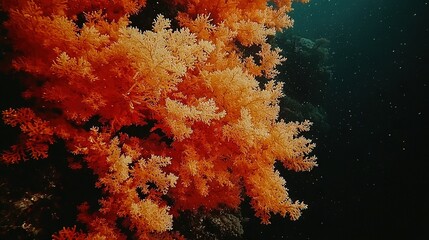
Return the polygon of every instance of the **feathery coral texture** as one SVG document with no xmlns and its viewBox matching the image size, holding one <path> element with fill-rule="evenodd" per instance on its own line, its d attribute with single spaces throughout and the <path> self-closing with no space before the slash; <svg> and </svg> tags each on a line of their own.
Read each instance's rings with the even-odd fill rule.
<svg viewBox="0 0 429 240">
<path fill-rule="evenodd" d="M 282 84 L 274 81 L 275 67 L 285 60 L 280 55 L 280 49 L 273 49 L 267 42 L 267 37 L 293 24 L 287 14 L 291 9 L 291 0 L 277 0 L 272 4 L 265 0 L 249 1 L 178 0 L 172 1 L 173 6 L 184 10 L 176 16 L 181 27 L 173 31 L 169 20 L 160 15 L 154 20 L 152 31 L 142 31 L 129 25 L 129 16 L 145 6 L 145 1 L 139 0 L 104 1 L 66 0 L 49 1 L 45 0 L 19 1 L 3 0 L 2 5 L 10 17 L 6 24 L 17 54 L 13 63 L 15 68 L 32 75 L 23 97 L 36 100 L 31 108 L 10 109 L 2 112 L 6 125 L 21 127 L 21 141 L 0 156 L 4 162 L 13 163 L 29 159 L 47 158 L 48 146 L 59 138 L 66 143 L 68 150 L 84 161 L 98 178 L 96 186 L 104 192 L 98 210 L 83 202 L 78 219 L 87 225 L 87 232 L 78 231 L 75 227 L 65 228 L 55 235 L 54 239 L 126 239 L 126 234 L 120 229 L 127 228 L 140 239 L 165 239 L 181 237 L 171 230 L 173 218 L 183 210 L 202 208 L 211 209 L 221 206 L 238 208 L 244 194 L 249 195 L 255 214 L 266 224 L 272 214 L 288 215 L 294 221 L 307 206 L 301 202 L 291 200 L 285 187 L 285 181 L 273 165 L 279 160 L 288 170 L 307 171 L 316 166 L 315 157 L 308 155 L 315 145 L 299 134 L 310 128 L 311 122 L 285 122 L 278 119 L 279 99 L 282 95 Z M 129 136 L 120 130 L 127 126 L 145 126 L 150 122 L 156 123 L 147 137 L 140 138 Z M 83 125 L 93 118 L 98 119 L 97 126 L 87 131 Z M 256 54 L 244 55 L 243 48 L 254 46 L 260 49 Z M 75 21 L 84 11 L 85 23 L 79 27 Z M 266 77 L 269 81 L 262 87 L 255 77 Z M 167 143 L 159 137 L 160 131 L 172 141 Z M 118 218 L 126 219 L 126 226 L 117 226 Z M 167 204 L 165 196 L 173 200 Z"/>
</svg>

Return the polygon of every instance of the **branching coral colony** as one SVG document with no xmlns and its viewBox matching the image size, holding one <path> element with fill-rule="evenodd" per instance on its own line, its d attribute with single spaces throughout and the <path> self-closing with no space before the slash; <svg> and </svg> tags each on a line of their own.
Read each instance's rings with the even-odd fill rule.
<svg viewBox="0 0 429 240">
<path fill-rule="evenodd" d="M 270 214 L 288 215 L 294 221 L 307 205 L 290 199 L 283 179 L 274 168 L 275 161 L 281 162 L 285 168 L 296 171 L 308 171 L 316 165 L 315 156 L 308 156 L 315 144 L 298 134 L 310 128 L 310 122 L 286 122 L 277 119 L 279 111 L 278 99 L 282 96 L 282 84 L 274 81 L 275 67 L 285 59 L 279 55 L 280 49 L 272 49 L 266 38 L 293 24 L 287 14 L 291 9 L 291 0 L 235 0 L 231 1 L 203 0 L 182 0 L 166 1 L 172 8 L 179 9 L 176 19 L 181 27 L 172 30 L 170 20 L 160 15 L 154 20 L 152 31 L 142 31 L 130 26 L 129 16 L 145 7 L 146 0 L 101 0 L 97 1 L 77 0 L 4 0 L 1 7 L 10 15 L 5 24 L 16 54 L 13 63 L 15 69 L 27 73 L 31 78 L 26 80 L 27 89 L 22 95 L 31 101 L 31 107 L 5 110 L 3 114 L 4 123 L 21 129 L 20 141 L 1 155 L 2 161 L 12 164 L 29 159 L 47 158 L 49 145 L 64 141 L 68 150 L 76 156 L 73 166 L 89 167 L 98 178 L 96 185 L 103 193 L 97 210 L 85 203 L 80 206 L 78 219 L 86 225 L 86 229 L 66 228 L 54 235 L 54 239 L 124 239 L 131 234 L 140 239 L 159 239 L 180 238 L 180 234 L 172 231 L 173 217 L 182 211 L 200 208 L 213 209 L 221 206 L 238 208 L 244 194 L 250 197 L 253 210 L 263 223 L 269 223 Z M 144 137 L 133 137 L 121 130 L 127 126 L 144 126 L 152 123 L 151 131 Z M 259 49 L 256 54 L 244 54 L 243 50 L 253 46 Z M 97 121 L 91 129 L 85 127 L 90 119 Z M 269 79 L 263 87 L 256 77 Z M 170 140 L 162 141 L 160 133 Z"/>
</svg>

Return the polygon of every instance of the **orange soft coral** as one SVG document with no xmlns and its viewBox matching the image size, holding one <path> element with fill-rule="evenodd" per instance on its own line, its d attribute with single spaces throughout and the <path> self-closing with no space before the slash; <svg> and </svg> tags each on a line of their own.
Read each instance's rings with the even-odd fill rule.
<svg viewBox="0 0 429 240">
<path fill-rule="evenodd" d="M 307 205 L 290 200 L 285 185 L 285 181 L 274 168 L 275 161 L 281 161 L 286 168 L 296 171 L 306 171 L 316 166 L 315 157 L 308 156 L 315 145 L 298 134 L 309 129 L 310 123 L 284 122 L 278 118 L 282 84 L 272 80 L 276 74 L 276 66 L 285 60 L 280 56 L 280 49 L 272 49 L 266 38 L 293 24 L 286 14 L 291 10 L 291 0 L 277 1 L 271 6 L 265 0 L 249 1 L 175 0 L 174 4 L 184 10 L 177 17 L 182 27 L 176 30 L 171 29 L 169 20 L 160 15 L 154 22 L 152 31 L 142 31 L 129 26 L 128 14 L 136 13 L 145 1 L 60 1 L 5 1 L 3 5 L 10 17 L 6 23 L 16 51 L 14 67 L 31 75 L 24 97 L 34 99 L 32 108 L 14 109 L 3 111 L 3 121 L 12 126 L 20 126 L 23 136 L 20 143 L 2 155 L 3 162 L 16 163 L 23 159 L 46 157 L 48 147 L 57 138 L 64 141 L 69 151 L 77 156 L 72 166 L 88 166 L 98 178 L 96 186 L 104 193 L 98 210 L 88 211 L 89 205 L 81 205 L 78 219 L 89 227 L 85 233 L 69 228 L 62 229 L 54 239 L 109 238 L 122 239 L 126 237 L 121 229 L 128 228 L 132 234 L 141 239 L 166 239 L 180 236 L 171 232 L 173 216 L 185 210 L 203 207 L 211 209 L 221 206 L 237 208 L 241 202 L 243 193 L 249 196 L 256 215 L 267 224 L 271 214 L 289 215 L 291 219 L 296 220 Z M 132 137 L 123 131 L 127 126 L 152 126 L 146 137 Z M 84 11 L 86 21 L 80 27 L 76 22 L 76 16 Z M 243 49 L 251 46 L 258 50 L 245 56 Z M 259 83 L 255 77 L 264 77 L 268 80 L 265 85 Z M 88 130 L 86 126 L 89 122 L 98 126 Z M 123 219 L 124 225 L 118 226 L 118 218 Z M 168 205 L 165 196 L 173 200 Z"/>
<path fill-rule="evenodd" d="M 53 129 L 48 122 L 36 116 L 32 110 L 28 108 L 22 108 L 20 109 L 11 109 L 3 111 L 3 119 L 5 123 L 13 127 L 20 125 L 19 126 L 22 133 L 21 136 L 21 140 L 18 145 L 12 146 L 10 151 L 4 152 L 1 156 L 2 160 L 8 163 L 15 163 L 22 160 L 27 160 L 30 156 L 34 159 L 46 158 L 48 155 L 48 146 L 54 142 L 54 134 Z"/>
</svg>

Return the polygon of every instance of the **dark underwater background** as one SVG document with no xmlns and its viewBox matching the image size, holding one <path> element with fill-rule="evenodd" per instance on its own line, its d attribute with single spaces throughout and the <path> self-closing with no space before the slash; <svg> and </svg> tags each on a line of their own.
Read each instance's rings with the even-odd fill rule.
<svg viewBox="0 0 429 240">
<path fill-rule="evenodd" d="M 283 52 L 288 59 L 284 64 L 291 67 L 291 74 L 285 73 L 285 94 L 299 100 L 302 105 L 312 105 L 317 114 L 309 114 L 314 123 L 311 135 L 317 145 L 315 152 L 318 157 L 319 167 L 308 173 L 286 173 L 286 179 L 292 199 L 302 199 L 310 206 L 296 222 L 274 218 L 271 225 L 249 227 L 255 231 L 246 235 L 250 239 L 429 239 L 428 163 L 429 157 L 428 125 L 429 103 L 429 1 L 404 0 L 313 0 L 308 5 L 296 4 L 291 15 L 295 22 L 294 28 L 276 36 L 276 40 L 302 42 L 303 38 L 311 40 L 315 43 L 322 40 L 324 57 L 301 53 L 310 57 L 299 62 L 288 56 L 295 53 L 297 48 L 302 52 L 303 47 L 286 48 Z M 309 67 L 312 61 L 319 63 L 319 71 Z M 302 95 L 304 86 L 309 91 Z"/>
<path fill-rule="evenodd" d="M 273 45 L 281 47 L 288 60 L 279 69 L 280 73 L 277 78 L 285 82 L 285 97 L 282 101 L 281 117 L 292 121 L 309 119 L 314 122 L 312 130 L 305 135 L 317 144 L 314 152 L 318 159 L 319 166 L 310 172 L 297 173 L 283 172 L 292 199 L 303 201 L 310 206 L 296 222 L 273 215 L 270 225 L 263 225 L 244 204 L 242 211 L 244 233 L 242 239 L 407 239 L 429 239 L 429 200 L 427 193 L 429 186 L 427 162 L 429 158 L 428 126 L 429 102 L 428 92 L 429 64 L 429 1 L 409 0 L 313 0 L 308 4 L 295 3 L 291 16 L 295 21 L 294 28 L 284 31 L 271 40 Z M 41 199 L 32 214 L 40 216 L 41 221 L 52 223 L 44 227 L 45 232 L 55 232 L 63 226 L 73 226 L 73 222 L 63 216 L 76 216 L 74 206 L 81 201 L 78 195 L 66 190 L 76 188 L 76 183 L 66 177 L 73 176 L 85 182 L 92 182 L 91 173 L 82 173 L 78 176 L 68 169 L 65 162 L 56 161 L 54 166 L 48 161 L 27 161 L 24 169 L 19 165 L 0 169 L 1 186 L 0 196 L 12 193 L 18 204 L 25 204 L 22 199 L 29 199 L 30 193 L 11 190 L 11 186 L 20 189 L 47 187 L 30 196 Z M 2 110 L 14 105 L 21 90 L 19 84 L 2 81 L 0 106 Z M 0 207 L 0 239 L 12 239 L 16 236 L 26 236 L 24 231 L 6 229 L 7 224 L 14 223 L 6 208 Z M 16 131 L 1 124 L 1 149 L 7 149 L 15 140 Z M 0 206 L 8 206 L 7 198 L 2 197 Z M 18 223 L 26 218 L 19 213 L 16 217 Z M 80 189 L 80 194 L 85 196 L 90 189 Z M 31 186 L 21 185 L 23 177 Z M 40 179 L 47 171 L 52 174 Z M 64 149 L 53 149 L 62 154 Z M 55 212 L 55 216 L 44 212 Z M 60 183 L 61 187 L 50 186 Z M 11 183 L 6 188 L 4 182 Z"/>
</svg>

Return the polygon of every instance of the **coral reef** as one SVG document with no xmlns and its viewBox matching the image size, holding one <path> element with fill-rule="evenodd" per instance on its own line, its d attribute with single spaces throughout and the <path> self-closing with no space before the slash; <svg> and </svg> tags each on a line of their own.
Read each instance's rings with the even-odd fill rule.
<svg viewBox="0 0 429 240">
<path fill-rule="evenodd" d="M 244 231 L 243 224 L 246 220 L 241 216 L 240 211 L 220 207 L 209 212 L 203 209 L 199 209 L 198 211 L 186 211 L 180 214 L 180 217 L 176 221 L 180 223 L 177 227 L 180 232 L 190 239 L 202 239 L 206 240 L 225 239 L 243 239 Z"/>
<path fill-rule="evenodd" d="M 325 132 L 331 127 L 327 122 L 327 115 L 324 109 L 328 102 L 325 100 L 328 87 L 332 84 L 332 76 L 333 66 L 331 62 L 331 53 L 329 48 L 330 40 L 323 38 L 313 40 L 295 35 L 291 33 L 281 33 L 276 35 L 273 41 L 275 46 L 280 47 L 288 57 L 288 61 L 278 67 L 278 78 L 282 79 L 286 79 L 284 86 L 285 97 L 280 100 L 280 117 L 290 121 L 302 121 L 306 119 L 310 120 L 316 125 L 315 130 Z"/>
<path fill-rule="evenodd" d="M 274 45 L 281 48 L 285 54 L 287 54 L 288 59 L 285 63 L 278 67 L 280 73 L 277 77 L 286 79 L 284 88 L 287 89 L 287 95 L 301 102 L 311 102 L 317 104 L 325 103 L 326 92 L 328 86 L 332 81 L 332 70 L 331 55 L 329 47 L 330 41 L 324 38 L 313 40 L 295 35 L 284 33 L 277 34 L 274 40 Z"/>
<path fill-rule="evenodd" d="M 284 61 L 279 48 L 273 48 L 267 41 L 268 37 L 285 28 L 291 27 L 293 22 L 287 14 L 291 9 L 292 0 L 262 1 L 229 1 L 189 0 L 163 1 L 170 14 L 177 13 L 176 19 L 169 19 L 160 14 L 154 19 L 151 29 L 140 29 L 131 23 L 131 15 L 139 15 L 146 5 L 154 5 L 152 1 L 138 0 L 106 1 L 67 0 L 49 1 L 45 0 L 19 1 L 3 0 L 1 5 L 8 17 L 4 23 L 13 51 L 11 65 L 17 76 L 1 81 L 20 81 L 24 89 L 22 93 L 24 105 L 2 110 L 4 124 L 20 130 L 18 141 L 0 156 L 4 164 L 19 164 L 30 159 L 61 158 L 52 151 L 53 146 L 62 145 L 70 168 L 76 171 L 90 170 L 96 178 L 94 184 L 99 193 L 98 202 L 87 200 L 79 203 L 77 218 L 79 226 L 68 225 L 54 235 L 54 239 L 176 239 L 184 237 L 174 228 L 173 220 L 185 211 L 211 211 L 222 208 L 238 209 L 244 195 L 249 196 L 251 206 L 262 222 L 268 224 L 272 214 L 280 214 L 296 221 L 307 206 L 303 202 L 290 200 L 285 184 L 274 164 L 279 161 L 287 169 L 295 171 L 308 171 L 317 165 L 314 156 L 309 155 L 315 144 L 299 134 L 310 129 L 311 122 L 286 122 L 279 118 L 279 100 L 282 96 L 282 83 L 273 80 L 277 73 L 276 67 Z M 213 222 L 236 222 L 235 217 L 211 217 Z M 264 85 L 258 79 L 265 78 Z"/>
</svg>

